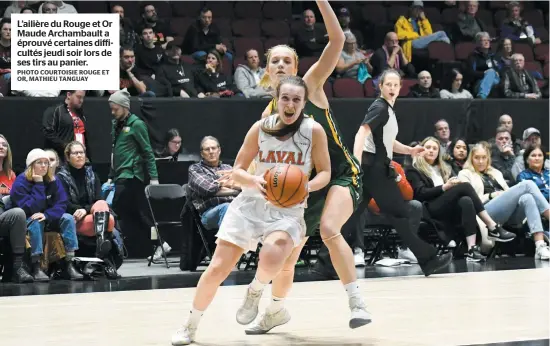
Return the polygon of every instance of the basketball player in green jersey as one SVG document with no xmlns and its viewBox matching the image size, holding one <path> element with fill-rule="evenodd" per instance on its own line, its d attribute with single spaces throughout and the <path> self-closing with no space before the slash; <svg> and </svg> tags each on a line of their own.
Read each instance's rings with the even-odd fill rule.
<svg viewBox="0 0 550 346">
<path fill-rule="evenodd" d="M 293 283 L 295 266 L 305 242 L 320 227 L 321 238 L 329 251 L 332 263 L 348 295 L 351 314 L 349 324 L 350 328 L 356 328 L 371 322 L 371 317 L 367 309 L 359 289 L 352 250 L 340 233 L 342 227 L 361 201 L 362 189 L 361 183 L 362 175 L 361 168 L 356 159 L 343 144 L 339 129 L 333 118 L 329 103 L 323 88 L 324 84 L 334 69 L 339 59 L 345 41 L 345 37 L 335 14 L 328 2 L 317 0 L 317 4 L 323 18 L 328 35 L 329 41 L 318 61 L 310 68 L 303 78 L 307 85 L 309 99 L 303 112 L 322 125 L 327 134 L 332 173 L 329 185 L 323 190 L 310 194 L 305 213 L 307 228 L 307 237 L 299 247 L 295 248 L 287 260 L 283 269 L 272 282 L 272 300 L 265 313 L 245 330 L 247 334 L 263 334 L 275 327 L 287 323 L 290 319 L 290 315 L 283 302 Z M 286 75 L 296 75 L 298 70 L 298 56 L 293 49 L 285 45 L 278 45 L 268 50 L 266 72 L 260 83 L 275 90 L 280 77 Z M 258 305 L 264 288 L 269 282 L 261 282 L 255 278 L 248 288 L 244 302 L 236 316 L 238 323 L 245 325 L 253 322 L 258 313 Z M 272 100 L 264 112 L 263 117 L 276 113 L 276 101 Z"/>
</svg>

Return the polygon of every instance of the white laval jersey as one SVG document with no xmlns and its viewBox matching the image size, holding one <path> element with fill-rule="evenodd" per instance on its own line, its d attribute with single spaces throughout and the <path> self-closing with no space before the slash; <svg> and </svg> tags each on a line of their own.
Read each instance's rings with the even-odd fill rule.
<svg viewBox="0 0 550 346">
<path fill-rule="evenodd" d="M 295 132 L 293 136 L 283 141 L 264 132 L 260 128 L 259 135 L 259 152 L 255 159 L 255 176 L 263 176 L 267 170 L 278 165 L 285 164 L 290 164 L 298 167 L 309 177 L 313 167 L 313 163 L 311 154 L 312 148 L 312 133 L 314 122 L 312 118 L 305 117 L 302 122 L 298 131 Z M 257 189 L 244 187 L 243 190 L 243 195 L 252 195 L 261 197 L 261 194 Z M 277 115 L 273 115 L 266 118 L 267 124 L 274 125 L 277 119 Z"/>
</svg>

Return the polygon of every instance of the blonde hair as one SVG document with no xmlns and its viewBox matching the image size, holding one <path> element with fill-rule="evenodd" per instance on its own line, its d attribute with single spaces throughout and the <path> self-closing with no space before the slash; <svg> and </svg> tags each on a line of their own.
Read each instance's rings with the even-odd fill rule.
<svg viewBox="0 0 550 346">
<path fill-rule="evenodd" d="M 33 180 L 33 167 L 34 163 L 39 160 L 35 160 L 27 167 L 24 173 L 25 173 L 25 177 L 28 181 L 32 182 Z M 51 171 L 50 166 L 48 160 L 48 169 L 46 174 L 43 178 L 43 179 L 45 183 L 49 183 L 55 180 L 55 176 Z"/>
<path fill-rule="evenodd" d="M 2 165 L 2 170 L 8 178 L 8 180 L 11 180 L 11 177 L 13 173 L 12 164 L 12 153 L 11 148 L 8 141 L 4 135 L 0 134 L 0 138 L 4 139 L 6 141 L 7 145 L 7 152 L 6 156 L 3 160 Z"/>
<path fill-rule="evenodd" d="M 487 167 L 485 173 L 492 175 L 493 167 L 492 168 L 491 152 L 490 143 L 483 141 L 479 142 L 472 147 L 470 151 L 467 159 L 463 166 L 463 169 L 466 169 L 478 174 L 483 173 L 478 171 L 472 161 L 474 153 L 479 150 L 485 150 L 487 157 Z"/>
<path fill-rule="evenodd" d="M 423 146 L 429 141 L 435 142 L 438 146 L 438 157 L 433 164 L 439 168 L 444 182 L 447 182 L 450 177 L 452 172 L 451 168 L 443 159 L 441 151 L 441 146 L 439 140 L 434 137 L 429 136 L 424 139 L 419 145 Z M 431 166 L 426 160 L 423 156 L 418 156 L 413 158 L 413 167 L 432 180 L 432 172 L 430 168 Z"/>
<path fill-rule="evenodd" d="M 267 88 L 272 87 L 271 80 L 269 73 L 267 70 L 273 51 L 274 50 L 278 48 L 285 48 L 291 51 L 292 54 L 294 59 L 295 65 L 295 74 L 297 74 L 298 69 L 299 59 L 295 49 L 289 46 L 284 44 L 280 44 L 269 48 L 265 55 L 266 55 L 266 70 L 260 81 L 259 85 L 264 88 Z"/>
</svg>

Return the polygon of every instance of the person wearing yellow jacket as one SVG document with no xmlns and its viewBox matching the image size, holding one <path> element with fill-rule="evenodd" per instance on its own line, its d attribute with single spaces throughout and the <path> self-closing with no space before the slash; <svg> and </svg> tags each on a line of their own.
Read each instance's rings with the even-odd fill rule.
<svg viewBox="0 0 550 346">
<path fill-rule="evenodd" d="M 424 13 L 422 1 L 413 1 L 408 16 L 400 16 L 395 25 L 395 31 L 398 35 L 398 39 L 402 42 L 402 50 L 405 57 L 410 62 L 412 58 L 412 53 L 413 49 L 422 49 L 427 48 L 430 43 L 437 41 L 449 43 L 451 42 L 444 31 L 438 31 L 433 33 L 431 25 Z"/>
</svg>

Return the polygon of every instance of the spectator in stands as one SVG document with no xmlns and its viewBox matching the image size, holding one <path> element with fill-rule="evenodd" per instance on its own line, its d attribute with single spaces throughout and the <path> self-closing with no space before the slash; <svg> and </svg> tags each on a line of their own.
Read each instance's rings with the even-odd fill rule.
<svg viewBox="0 0 550 346">
<path fill-rule="evenodd" d="M 341 27 L 344 33 L 345 34 L 349 32 L 353 34 L 356 38 L 357 46 L 360 50 L 364 50 L 364 42 L 362 33 L 358 30 L 352 29 L 350 28 L 351 20 L 351 16 L 350 12 L 348 8 L 342 7 L 337 12 L 337 16 Z M 327 38 L 328 40 L 328 35 Z"/>
<path fill-rule="evenodd" d="M 469 56 L 467 62 L 471 82 L 475 93 L 479 98 L 486 99 L 489 95 L 494 87 L 500 83 L 500 79 L 499 72 L 502 66 L 496 58 L 494 53 L 490 51 L 491 45 L 490 38 L 488 32 L 480 32 L 476 34 L 476 39 L 477 47 Z"/>
<path fill-rule="evenodd" d="M 302 57 L 319 57 L 323 51 L 328 41 L 328 36 L 323 23 L 316 23 L 315 13 L 312 10 L 308 9 L 303 12 L 303 26 L 300 26 L 293 34 L 294 46 L 298 55 Z"/>
<path fill-rule="evenodd" d="M 522 148 L 516 156 L 516 158 L 511 170 L 513 176 L 515 180 L 521 171 L 522 172 L 525 168 L 525 160 L 523 156 L 526 149 L 533 146 L 536 147 L 541 146 L 541 138 L 540 132 L 537 128 L 530 127 L 523 132 Z M 550 160 L 545 160 L 544 165 L 545 169 L 550 169 Z"/>
<path fill-rule="evenodd" d="M 45 149 L 46 155 L 48 156 L 49 162 L 49 170 L 51 174 L 55 176 L 58 172 L 61 164 L 59 155 L 58 154 L 55 150 L 51 149 Z"/>
<path fill-rule="evenodd" d="M 11 18 L 2 18 L 0 22 L 0 97 L 4 96 L 8 96 L 10 92 L 11 76 Z"/>
<path fill-rule="evenodd" d="M 138 70 L 138 75 L 143 76 L 154 77 L 155 71 L 159 66 L 164 55 L 164 49 L 159 45 L 154 44 L 156 39 L 153 27 L 149 24 L 147 24 L 142 27 L 141 36 L 142 44 L 136 46 L 135 51 L 136 61 L 135 65 Z"/>
<path fill-rule="evenodd" d="M 78 247 L 75 221 L 72 215 L 65 213 L 67 205 L 67 197 L 60 181 L 53 176 L 49 170 L 49 160 L 47 154 L 41 149 L 34 149 L 29 152 L 26 161 L 26 170 L 17 177 L 13 185 L 10 195 L 14 205 L 24 210 L 29 224 L 27 228 L 30 236 L 32 273 L 35 281 L 48 281 L 49 277 L 41 270 L 39 262 L 40 257 L 43 253 L 43 234 L 45 230 L 59 231 L 63 240 L 66 252 L 62 277 L 73 280 L 84 277 L 75 269 L 73 262 L 74 254 Z"/>
<path fill-rule="evenodd" d="M 83 104 L 85 95 L 85 91 L 81 90 L 71 90 L 66 93 L 66 97 L 63 103 L 47 108 L 43 115 L 42 124 L 42 130 L 45 138 L 44 147 L 54 149 L 60 158 L 64 158 L 64 151 L 67 144 L 75 140 L 81 142 L 88 148 L 89 138 L 87 123 L 87 119 L 84 114 L 83 109 Z M 92 156 L 88 154 L 89 159 Z"/>
<path fill-rule="evenodd" d="M 531 44 L 540 44 L 541 42 L 540 38 L 536 37 L 536 34 L 532 26 L 526 20 L 521 17 L 521 10 L 520 3 L 516 1 L 511 1 L 508 5 L 508 17 L 503 22 L 500 28 L 500 38 L 508 38 L 514 41 L 525 41 Z"/>
<path fill-rule="evenodd" d="M 527 224 L 535 242 L 535 258 L 547 260 L 550 258 L 550 249 L 544 242 L 543 233 L 544 229 L 541 220 L 541 215 L 548 220 L 550 211 L 549 203 L 544 197 L 535 183 L 530 180 L 523 181 L 513 187 L 509 188 L 502 174 L 499 170 L 492 167 L 488 147 L 483 143 L 478 143 L 472 149 L 463 170 L 459 174 L 460 180 L 471 184 L 479 197 L 485 204 L 485 208 L 490 216 L 498 222 L 502 224 L 506 223 L 510 225 L 522 225 L 524 219 L 527 219 Z M 480 229 L 482 236 L 486 233 L 481 224 Z"/>
<path fill-rule="evenodd" d="M 451 166 L 453 176 L 457 176 L 460 171 L 461 171 L 469 153 L 469 147 L 465 138 L 460 137 L 453 140 L 448 146 L 447 153 L 443 155 L 444 161 Z"/>
<path fill-rule="evenodd" d="M 513 65 L 512 58 L 513 53 L 514 55 L 513 48 L 513 44 L 511 40 L 507 38 L 505 38 L 500 41 L 496 56 L 497 61 L 503 66 L 503 68 L 507 67 L 511 67 Z"/>
<path fill-rule="evenodd" d="M 511 134 L 505 127 L 500 127 L 496 129 L 495 144 L 492 148 L 491 153 L 492 166 L 503 174 L 504 178 L 509 186 L 515 185 L 515 180 L 512 174 L 512 168 L 514 164 L 517 153 L 515 153 Z"/>
<path fill-rule="evenodd" d="M 232 61 L 232 54 L 228 51 L 226 46 L 222 42 L 220 30 L 216 24 L 212 22 L 213 16 L 212 11 L 206 7 L 200 10 L 200 16 L 196 23 L 192 24 L 188 29 L 185 36 L 182 51 L 192 55 L 194 59 L 203 61 L 207 58 L 207 53 L 213 50 L 217 51 L 219 55 L 227 56 L 230 61 Z"/>
<path fill-rule="evenodd" d="M 503 89 L 505 97 L 510 98 L 540 99 L 542 95 L 537 84 L 537 83 L 530 73 L 524 69 L 525 63 L 525 59 L 523 55 L 519 53 L 512 54 L 513 65 L 502 73 L 503 75 Z"/>
<path fill-rule="evenodd" d="M 398 39 L 402 42 L 402 48 L 404 56 L 410 61 L 412 60 L 412 53 L 413 49 L 426 49 L 431 42 L 444 42 L 450 44 L 450 41 L 447 35 L 444 31 L 438 31 L 433 33 L 431 25 L 423 10 L 423 1 L 413 1 L 407 15 L 400 16 L 395 24 L 395 31 L 398 35 Z"/>
<path fill-rule="evenodd" d="M 231 97 L 235 95 L 242 94 L 240 90 L 235 86 L 231 77 L 224 74 L 220 55 L 217 50 L 213 50 L 208 53 L 206 61 L 205 67 L 198 70 L 196 74 L 197 86 L 198 91 L 208 97 Z"/>
<path fill-rule="evenodd" d="M 445 119 L 440 119 L 434 124 L 435 130 L 435 136 L 439 141 L 440 148 L 441 150 L 441 154 L 443 154 L 447 153 L 451 140 L 450 127 L 448 123 Z"/>
<path fill-rule="evenodd" d="M 153 97 L 155 96 L 152 91 L 148 91 L 145 83 L 136 74 L 138 71 L 135 65 L 135 57 L 134 48 L 127 46 L 121 46 L 120 51 L 120 90 L 125 89 L 129 92 L 131 96 Z M 112 90 L 108 92 L 113 95 L 117 90 Z"/>
<path fill-rule="evenodd" d="M 440 97 L 443 99 L 473 99 L 472 94 L 467 90 L 463 88 L 463 76 L 458 69 L 453 68 L 446 74 L 441 83 Z"/>
<path fill-rule="evenodd" d="M 477 15 L 479 5 L 478 1 L 468 1 L 467 7 L 466 7 L 464 12 L 459 13 L 455 29 L 454 41 L 461 42 L 470 42 L 474 41 L 479 33 L 486 32 L 487 25 L 481 21 L 481 20 Z"/>
<path fill-rule="evenodd" d="M 14 181 L 16 176 L 12 168 L 12 152 L 9 144 L 7 140 L 4 136 L 0 134 L 0 198 L 3 196 L 9 195 Z"/>
<path fill-rule="evenodd" d="M 336 72 L 341 76 L 347 78 L 352 78 L 357 80 L 362 84 L 369 78 L 371 77 L 370 72 L 372 72 L 373 68 L 369 61 L 370 57 L 365 56 L 363 52 L 358 49 L 357 40 L 352 32 L 345 33 L 346 40 L 338 62 L 335 68 Z"/>
<path fill-rule="evenodd" d="M 120 17 L 120 46 L 126 46 L 135 47 L 140 41 L 139 35 L 135 31 L 132 22 L 129 18 L 125 18 L 124 13 L 124 7 L 119 4 L 115 4 L 111 6 L 111 13 L 118 13 Z"/>
<path fill-rule="evenodd" d="M 152 225 L 144 192 L 146 184 L 146 174 L 150 179 L 150 185 L 158 185 L 158 174 L 153 151 L 150 141 L 147 126 L 140 118 L 130 112 L 130 94 L 126 89 L 115 92 L 109 99 L 109 105 L 114 118 L 111 132 L 113 137 L 112 160 L 111 170 L 109 176 L 108 184 L 115 183 L 115 193 L 112 206 L 117 216 L 121 230 L 129 238 L 138 239 L 138 232 L 146 227 L 148 231 Z"/>
<path fill-rule="evenodd" d="M 138 25 L 139 31 L 141 34 L 144 27 L 149 26 L 153 28 L 154 34 L 154 41 L 156 45 L 160 45 L 164 50 L 167 43 L 174 40 L 169 24 L 165 21 L 158 18 L 155 7 L 151 2 L 143 4 L 141 13 L 142 19 Z"/>
<path fill-rule="evenodd" d="M 432 78 L 431 74 L 427 71 L 421 71 L 418 75 L 418 83 L 414 85 L 410 88 L 409 97 L 420 98 L 440 98 L 440 92 L 438 88 L 433 87 L 432 82 Z"/>
<path fill-rule="evenodd" d="M 164 141 L 165 145 L 164 149 L 155 156 L 158 158 L 163 159 L 168 158 L 173 161 L 184 161 L 184 157 L 182 145 L 182 139 L 178 129 L 172 128 L 166 132 Z"/>
<path fill-rule="evenodd" d="M 237 67 L 234 74 L 234 78 L 237 89 L 241 90 L 245 97 L 250 98 L 261 98 L 259 97 L 269 98 L 273 96 L 259 84 L 265 72 L 265 68 L 260 66 L 260 60 L 257 50 L 251 49 L 245 53 L 246 65 L 240 63 Z"/>
<path fill-rule="evenodd" d="M 414 199 L 424 203 L 427 212 L 423 218 L 443 224 L 447 233 L 459 225 L 459 229 L 463 230 L 466 239 L 468 252 L 466 256 L 467 260 L 477 262 L 485 259 L 476 243 L 476 235 L 477 231 L 476 214 L 491 229 L 490 236 L 504 242 L 514 239 L 515 235 L 503 229 L 489 216 L 482 203 L 471 185 L 460 182 L 457 177 L 452 177 L 451 167 L 444 162 L 440 153 L 438 140 L 433 137 L 428 137 L 421 142 L 426 150 L 426 155 L 413 158 L 413 167 L 408 169 L 406 174 L 414 192 Z M 444 241 L 450 242 L 449 238 Z"/>
<path fill-rule="evenodd" d="M 66 164 L 62 166 L 57 176 L 62 184 L 68 197 L 67 209 L 66 212 L 74 217 L 76 224 L 77 233 L 84 236 L 96 238 L 96 257 L 101 258 L 106 257 L 111 249 L 111 244 L 112 234 L 115 223 L 114 218 L 110 213 L 108 204 L 102 199 L 101 184 L 99 178 L 87 161 L 85 147 L 79 141 L 73 141 L 67 145 L 64 154 Z"/>
<path fill-rule="evenodd" d="M 26 226 L 26 216 L 24 211 L 20 208 L 9 208 L 8 211 L 2 199 L 0 202 L 0 238 L 8 238 L 11 249 L 11 259 L 13 264 L 11 276 L 11 281 L 15 283 L 30 283 L 34 281 L 34 279 L 25 268 L 23 261 L 25 251 L 27 227 Z M 7 281 L 8 269 L 4 267 L 2 275 L 3 282 Z"/>
<path fill-rule="evenodd" d="M 67 4 L 63 2 L 65 1 L 46 1 L 38 8 L 38 13 L 47 13 L 70 14 L 74 14 L 78 13 L 73 5 Z"/>
<path fill-rule="evenodd" d="M 4 13 L 3 16 L 5 18 L 11 18 L 12 13 L 23 13 L 24 8 L 30 8 L 30 6 L 36 4 L 40 2 L 35 0 L 31 1 L 27 0 L 28 1 L 22 1 L 14 0 L 16 1 L 11 1 L 11 5 L 6 8 Z M 33 12 L 36 13 L 36 11 Z"/>
<path fill-rule="evenodd" d="M 22 8 L 20 12 L 22 14 L 32 14 L 37 12 L 31 7 L 27 6 L 26 6 Z"/>
<path fill-rule="evenodd" d="M 205 228 L 211 230 L 219 228 L 229 205 L 236 195 L 240 194 L 240 189 L 231 178 L 232 166 L 225 164 L 220 161 L 221 147 L 219 142 L 215 137 L 207 136 L 201 140 L 200 146 L 202 158 L 200 162 L 190 166 L 188 182 L 189 186 L 193 193 L 193 204 L 201 216 L 201 221 Z"/>
<path fill-rule="evenodd" d="M 518 176 L 517 181 L 520 182 L 527 180 L 533 181 L 537 186 L 546 200 L 549 200 L 550 169 L 544 164 L 548 162 L 547 154 L 544 149 L 539 145 L 530 145 L 523 153 L 522 158 L 524 161 L 524 167 L 526 167 Z"/>
<path fill-rule="evenodd" d="M 179 47 L 172 41 L 167 44 L 167 47 L 159 67 L 155 71 L 156 80 L 170 89 L 169 95 L 171 96 L 187 98 L 202 98 L 206 96 L 202 93 L 197 92 L 194 67 L 181 60 L 181 48 Z"/>
<path fill-rule="evenodd" d="M 394 32 L 388 32 L 385 37 L 384 45 L 380 48 L 376 50 L 370 60 L 373 69 L 372 76 L 376 78 L 386 69 L 391 68 L 400 72 L 401 76 L 413 77 L 415 74 L 414 66 L 406 59 L 399 44 L 398 35 Z"/>
</svg>

